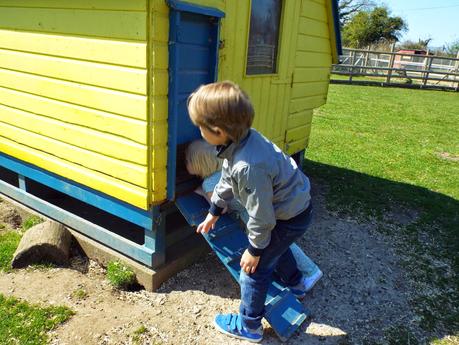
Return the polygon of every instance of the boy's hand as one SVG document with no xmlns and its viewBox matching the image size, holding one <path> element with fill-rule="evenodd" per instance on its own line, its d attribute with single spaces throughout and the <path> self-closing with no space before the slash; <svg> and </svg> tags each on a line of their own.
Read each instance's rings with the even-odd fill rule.
<svg viewBox="0 0 459 345">
<path fill-rule="evenodd" d="M 254 273 L 258 265 L 260 258 L 259 256 L 253 256 L 249 253 L 247 249 L 246 249 L 243 254 L 241 258 L 240 265 L 241 267 L 247 274 Z"/>
<path fill-rule="evenodd" d="M 203 222 L 198 225 L 196 232 L 199 233 L 207 233 L 212 229 L 214 229 L 215 225 L 215 224 L 219 218 L 219 216 L 214 216 L 211 214 L 209 212 L 206 218 Z"/>
</svg>

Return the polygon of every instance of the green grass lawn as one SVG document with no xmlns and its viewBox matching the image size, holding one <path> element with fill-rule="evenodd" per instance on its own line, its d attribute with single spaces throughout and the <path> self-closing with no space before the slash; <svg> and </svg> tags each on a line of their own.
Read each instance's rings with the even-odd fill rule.
<svg viewBox="0 0 459 345">
<path fill-rule="evenodd" d="M 327 207 L 344 212 L 388 219 L 389 215 L 405 210 L 415 220 L 402 228 L 405 249 L 409 248 L 412 261 L 408 265 L 415 279 L 438 288 L 443 292 L 429 297 L 421 294 L 416 302 L 425 326 L 432 329 L 444 329 L 448 332 L 455 332 L 459 330 L 457 306 L 459 302 L 458 294 L 459 246 L 459 93 L 449 92 L 346 85 L 330 85 L 328 103 L 316 111 L 313 121 L 309 147 L 306 154 L 305 172 L 313 178 L 321 180 L 327 187 Z M 425 252 L 448 263 L 453 272 L 452 277 L 441 269 L 433 269 L 430 260 L 424 257 Z"/>
<path fill-rule="evenodd" d="M 0 272 L 4 271 L 5 272 L 11 271 L 11 262 L 13 258 L 13 255 L 19 243 L 21 236 L 20 234 L 14 231 L 9 231 L 4 233 L 0 233 Z"/>
<path fill-rule="evenodd" d="M 53 329 L 71 317 L 73 313 L 69 308 L 60 306 L 56 307 L 46 307 L 31 305 L 26 302 L 21 301 L 12 297 L 8 298 L 0 294 L 0 343 L 5 345 L 10 344 L 32 344 L 36 345 L 47 344 L 47 336 L 46 332 Z"/>
</svg>

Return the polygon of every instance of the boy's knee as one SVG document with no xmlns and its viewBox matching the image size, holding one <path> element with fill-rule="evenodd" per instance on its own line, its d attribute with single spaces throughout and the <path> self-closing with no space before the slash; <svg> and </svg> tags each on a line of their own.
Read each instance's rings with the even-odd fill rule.
<svg viewBox="0 0 459 345">
<path fill-rule="evenodd" d="M 240 273 L 239 280 L 241 284 L 246 283 L 251 283 L 253 282 L 253 278 L 248 275 L 245 271 L 241 269 Z"/>
</svg>

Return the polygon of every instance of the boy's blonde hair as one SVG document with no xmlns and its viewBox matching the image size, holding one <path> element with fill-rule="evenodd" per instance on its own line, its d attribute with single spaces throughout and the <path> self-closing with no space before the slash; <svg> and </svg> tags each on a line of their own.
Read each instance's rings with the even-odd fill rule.
<svg viewBox="0 0 459 345">
<path fill-rule="evenodd" d="M 214 133 L 213 127 L 218 127 L 226 132 L 226 133 L 232 141 L 239 142 L 245 135 L 252 124 L 254 116 L 254 109 L 247 94 L 237 85 L 230 81 L 223 81 L 200 86 L 188 99 L 188 110 L 192 121 L 195 125 L 204 127 Z"/>
<path fill-rule="evenodd" d="M 187 163 L 195 174 L 202 178 L 206 178 L 222 168 L 222 159 L 219 159 L 216 155 L 215 147 L 209 144 L 204 140 L 200 139 L 194 141 L 189 144 L 186 150 L 186 159 Z"/>
</svg>

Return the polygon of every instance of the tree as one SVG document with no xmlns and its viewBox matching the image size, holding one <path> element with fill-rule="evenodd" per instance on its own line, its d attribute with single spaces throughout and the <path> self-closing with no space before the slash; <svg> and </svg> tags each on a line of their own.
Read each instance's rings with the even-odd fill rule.
<svg viewBox="0 0 459 345">
<path fill-rule="evenodd" d="M 348 23 L 352 16 L 360 11 L 365 10 L 369 10 L 375 6 L 374 2 L 370 0 L 338 0 L 338 7 L 340 22 L 341 27 Z"/>
<path fill-rule="evenodd" d="M 376 44 L 384 42 L 397 42 L 402 32 L 406 30 L 407 26 L 401 17 L 393 17 L 389 15 L 389 10 L 385 7 L 375 7 L 374 9 L 361 11 L 355 14 L 343 28 L 342 33 L 343 42 L 345 46 L 356 48 L 361 48 L 372 44 Z"/>
<path fill-rule="evenodd" d="M 427 50 L 429 44 L 432 39 L 433 38 L 428 38 L 424 40 L 420 39 L 419 38 L 417 42 L 411 40 L 407 40 L 401 43 L 398 47 L 400 49 L 406 49 L 423 50 Z"/>
<path fill-rule="evenodd" d="M 452 56 L 456 56 L 457 53 L 458 55 L 459 49 L 459 39 L 457 39 L 457 40 L 445 45 L 445 50 L 447 54 Z"/>
</svg>

